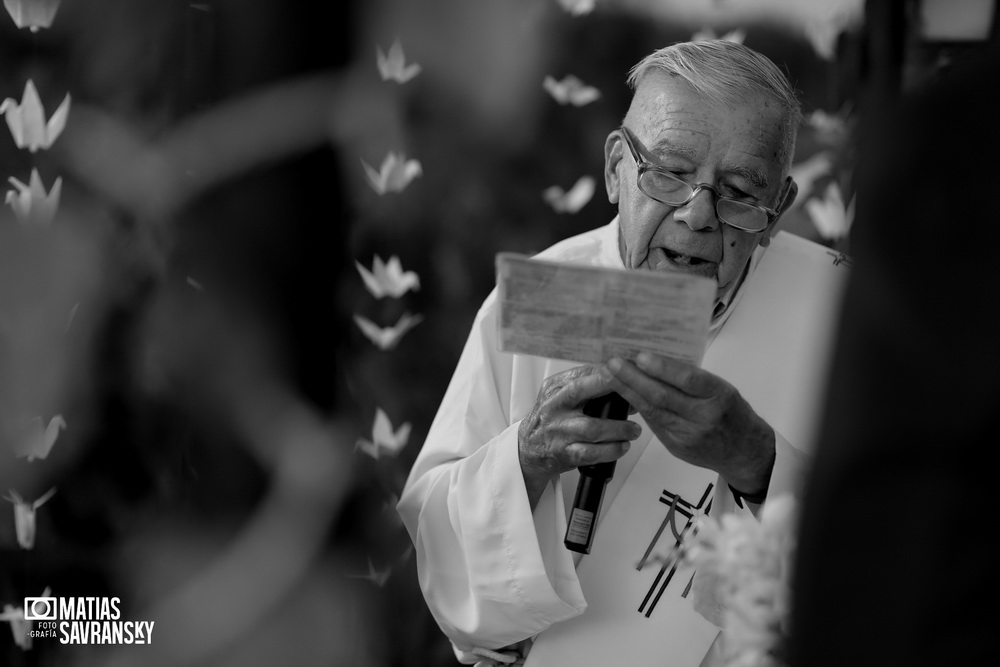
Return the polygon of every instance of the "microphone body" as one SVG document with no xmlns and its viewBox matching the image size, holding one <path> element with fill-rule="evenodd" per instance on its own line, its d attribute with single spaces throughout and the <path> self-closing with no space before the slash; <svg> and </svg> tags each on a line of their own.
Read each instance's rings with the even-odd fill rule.
<svg viewBox="0 0 1000 667">
<path fill-rule="evenodd" d="M 565 546 L 572 551 L 584 554 L 590 553 L 595 533 L 596 525 L 607 484 L 614 474 L 616 461 L 578 467 L 580 475 L 564 541 Z M 582 411 L 588 416 L 620 420 L 625 420 L 628 416 L 629 404 L 616 392 L 587 401 Z"/>
</svg>

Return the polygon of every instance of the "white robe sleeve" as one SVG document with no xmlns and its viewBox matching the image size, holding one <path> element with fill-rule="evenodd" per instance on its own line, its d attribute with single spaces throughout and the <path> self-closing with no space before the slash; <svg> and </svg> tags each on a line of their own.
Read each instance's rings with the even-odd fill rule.
<svg viewBox="0 0 1000 667">
<path fill-rule="evenodd" d="M 554 623 L 579 615 L 586 607 L 570 552 L 562 547 L 561 539 L 565 524 L 563 500 L 557 485 L 549 485 L 532 515 L 519 463 L 517 437 L 520 415 L 511 415 L 513 355 L 496 352 L 495 294 L 491 295 L 480 310 L 444 399 L 410 474 L 397 508 L 415 545 L 419 582 L 431 612 L 463 661 L 476 661 L 469 651 L 476 647 L 496 649 L 530 638 Z"/>
<path fill-rule="evenodd" d="M 805 453 L 793 445 L 780 433 L 776 429 L 775 434 L 775 443 L 776 455 L 767 493 L 768 499 L 777 497 L 781 495 L 790 494 L 800 501 L 803 488 L 804 477 L 810 457 Z"/>
<path fill-rule="evenodd" d="M 810 457 L 790 443 L 782 434 L 775 430 L 775 459 L 764 503 L 773 498 L 788 494 L 792 495 L 800 503 L 805 471 Z M 763 504 L 756 504 L 747 502 L 747 507 L 758 520 Z M 730 499 L 733 494 L 729 493 Z"/>
</svg>

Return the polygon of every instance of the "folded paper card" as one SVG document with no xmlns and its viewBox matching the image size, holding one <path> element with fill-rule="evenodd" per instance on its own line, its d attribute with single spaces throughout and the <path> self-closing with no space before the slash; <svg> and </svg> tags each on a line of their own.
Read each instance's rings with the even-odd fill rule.
<svg viewBox="0 0 1000 667">
<path fill-rule="evenodd" d="M 540 260 L 509 253 L 496 256 L 500 310 L 498 335 L 500 350 L 557 359 L 594 363 L 618 357 L 631 359 L 644 350 L 699 365 L 706 349 L 712 307 L 716 293 L 716 282 L 712 279 L 679 272 L 671 273 L 621 270 Z"/>
</svg>

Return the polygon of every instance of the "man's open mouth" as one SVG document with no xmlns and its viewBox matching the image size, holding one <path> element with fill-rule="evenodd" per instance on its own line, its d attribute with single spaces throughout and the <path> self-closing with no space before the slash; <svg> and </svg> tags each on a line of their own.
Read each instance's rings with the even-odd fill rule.
<svg viewBox="0 0 1000 667">
<path fill-rule="evenodd" d="M 678 253 L 664 247 L 664 252 L 670 260 L 678 264 L 691 266 L 695 266 L 706 263 L 709 261 L 698 257 L 685 255 Z"/>
</svg>

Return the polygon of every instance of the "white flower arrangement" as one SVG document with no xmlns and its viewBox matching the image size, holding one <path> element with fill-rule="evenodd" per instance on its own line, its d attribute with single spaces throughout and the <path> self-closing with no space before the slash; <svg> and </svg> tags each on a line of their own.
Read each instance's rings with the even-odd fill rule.
<svg viewBox="0 0 1000 667">
<path fill-rule="evenodd" d="M 722 655 L 726 667 L 780 667 L 785 663 L 782 658 L 788 633 L 791 567 L 796 543 L 796 506 L 792 497 L 787 495 L 767 500 L 760 521 L 749 515 L 724 514 L 720 522 L 710 517 L 702 517 L 685 553 L 685 558 L 717 581 L 719 601 L 723 606 L 722 616 L 723 632 Z"/>
</svg>

